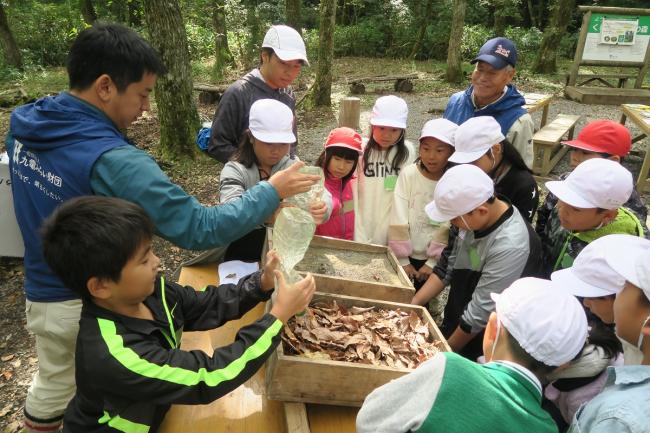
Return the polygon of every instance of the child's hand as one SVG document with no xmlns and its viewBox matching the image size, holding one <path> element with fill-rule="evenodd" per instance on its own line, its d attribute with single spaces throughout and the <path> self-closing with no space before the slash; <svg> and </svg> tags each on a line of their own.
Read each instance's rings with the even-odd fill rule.
<svg viewBox="0 0 650 433">
<path fill-rule="evenodd" d="M 416 277 L 419 281 L 426 281 L 431 274 L 432 274 L 433 270 L 432 268 L 425 264 L 418 270 Z"/>
<path fill-rule="evenodd" d="M 318 225 L 324 222 L 327 211 L 327 204 L 323 201 L 318 201 L 310 205 L 310 212 L 313 218 L 316 225 Z"/>
<path fill-rule="evenodd" d="M 405 265 L 404 264 L 403 268 L 407 275 L 409 279 L 413 281 L 416 277 L 418 274 L 413 265 L 409 264 Z"/>
<path fill-rule="evenodd" d="M 287 168 L 277 172 L 269 179 L 269 183 L 275 188 L 280 198 L 282 199 L 301 193 L 309 191 L 312 185 L 319 181 L 320 177 L 316 175 L 310 175 L 299 172 L 299 169 L 305 165 L 303 161 L 299 161 Z"/>
<path fill-rule="evenodd" d="M 266 258 L 266 262 L 263 271 L 261 275 L 261 287 L 262 291 L 268 291 L 274 288 L 275 285 L 274 280 L 274 271 L 278 268 L 280 261 L 279 257 L 276 250 L 272 250 L 267 253 Z"/>
<path fill-rule="evenodd" d="M 284 276 L 281 271 L 275 270 L 274 274 L 278 281 L 277 294 L 275 301 L 270 313 L 285 324 L 292 316 L 305 310 L 309 304 L 312 298 L 316 288 L 313 276 L 309 274 L 303 279 L 292 285 L 288 285 L 285 280 Z"/>
</svg>

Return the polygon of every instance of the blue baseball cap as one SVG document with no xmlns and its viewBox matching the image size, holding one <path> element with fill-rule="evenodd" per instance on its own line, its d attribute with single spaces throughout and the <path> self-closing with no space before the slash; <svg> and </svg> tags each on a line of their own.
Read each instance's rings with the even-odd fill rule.
<svg viewBox="0 0 650 433">
<path fill-rule="evenodd" d="M 483 45 L 479 51 L 478 56 L 471 61 L 472 64 L 481 61 L 488 63 L 496 69 L 504 69 L 508 64 L 515 67 L 517 58 L 517 50 L 514 42 L 506 38 L 498 37 L 489 40 Z"/>
</svg>

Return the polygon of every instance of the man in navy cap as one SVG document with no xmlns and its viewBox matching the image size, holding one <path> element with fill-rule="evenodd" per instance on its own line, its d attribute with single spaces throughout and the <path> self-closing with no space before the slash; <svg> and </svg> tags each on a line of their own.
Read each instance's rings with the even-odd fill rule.
<svg viewBox="0 0 650 433">
<path fill-rule="evenodd" d="M 517 58 L 517 52 L 515 44 L 511 40 L 501 37 L 497 37 L 486 42 L 481 48 L 478 54 L 471 63 L 476 65 L 471 77 L 471 85 L 465 90 L 452 95 L 444 112 L 444 117 L 459 125 L 471 117 L 484 116 L 493 116 L 501 126 L 501 131 L 519 152 L 528 167 L 532 169 L 533 159 L 532 137 L 534 130 L 534 125 L 531 117 L 523 107 L 526 101 L 511 82 L 515 74 L 515 69 Z"/>
</svg>

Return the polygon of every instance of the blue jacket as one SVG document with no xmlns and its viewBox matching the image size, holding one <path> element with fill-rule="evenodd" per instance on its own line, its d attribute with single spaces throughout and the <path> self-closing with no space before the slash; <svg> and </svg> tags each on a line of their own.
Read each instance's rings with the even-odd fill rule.
<svg viewBox="0 0 650 433">
<path fill-rule="evenodd" d="M 13 193 L 17 219 L 25 244 L 25 287 L 27 299 L 38 302 L 56 302 L 77 298 L 76 294 L 65 287 L 44 262 L 38 230 L 42 222 L 60 202 L 78 196 L 92 194 L 122 198 L 141 205 L 152 219 L 160 236 L 184 248 L 193 249 L 207 249 L 225 245 L 240 237 L 265 220 L 279 206 L 279 195 L 267 181 L 251 189 L 238 201 L 225 205 L 205 207 L 172 182 L 149 155 L 133 146 L 104 113 L 95 107 L 64 91 L 55 97 L 47 97 L 18 108 L 12 113 L 9 133 L 6 140 L 10 161 Z"/>
<path fill-rule="evenodd" d="M 505 95 L 499 100 L 480 109 L 475 108 L 472 99 L 472 92 L 473 88 L 471 85 L 464 91 L 457 92 L 451 96 L 444 113 L 443 117 L 459 125 L 472 117 L 485 116 L 490 116 L 494 117 L 501 127 L 502 134 L 506 136 L 511 127 L 517 119 L 527 112 L 523 107 L 525 104 L 525 99 L 516 89 L 514 85 L 509 84 Z"/>
</svg>

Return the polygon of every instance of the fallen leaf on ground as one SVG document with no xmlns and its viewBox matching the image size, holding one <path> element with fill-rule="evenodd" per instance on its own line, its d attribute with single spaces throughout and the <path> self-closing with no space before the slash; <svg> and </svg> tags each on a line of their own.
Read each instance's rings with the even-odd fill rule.
<svg viewBox="0 0 650 433">
<path fill-rule="evenodd" d="M 297 355 L 315 359 L 326 359 L 386 366 L 397 368 L 416 368 L 419 364 L 432 357 L 441 349 L 441 342 L 433 339 L 429 331 L 429 325 L 412 310 L 408 312 L 400 309 L 390 310 L 373 307 L 346 307 L 333 302 L 328 304 L 320 303 L 308 307 L 304 315 L 290 319 L 283 329 L 282 338 L 285 354 Z"/>
</svg>

